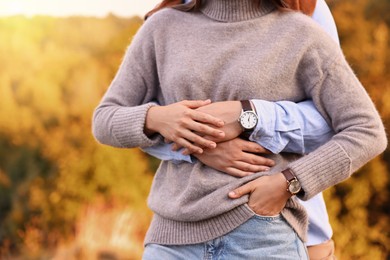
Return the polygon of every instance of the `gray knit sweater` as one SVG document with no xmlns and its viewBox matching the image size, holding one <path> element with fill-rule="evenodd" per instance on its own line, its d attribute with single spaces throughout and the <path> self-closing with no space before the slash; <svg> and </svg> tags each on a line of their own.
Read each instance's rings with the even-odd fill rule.
<svg viewBox="0 0 390 260">
<path fill-rule="evenodd" d="M 295 12 L 280 12 L 270 5 L 255 5 L 252 0 L 203 0 L 204 5 L 199 12 L 184 12 L 173 9 L 162 10 L 148 19 L 138 32 L 128 49 L 116 76 L 94 113 L 93 126 L 94 135 L 101 143 L 123 148 L 151 146 L 160 141 L 162 136 L 147 137 L 143 132 L 147 111 L 156 101 L 163 105 L 185 100 L 208 99 L 215 101 L 236 100 L 256 98 L 272 101 L 287 100 L 297 102 L 311 98 L 320 112 L 337 133 L 331 140 L 310 154 L 303 156 L 284 154 L 269 156 L 278 163 L 266 174 L 275 174 L 288 167 L 295 173 L 305 192 L 302 199 L 306 200 L 318 193 L 346 179 L 355 171 L 385 149 L 387 142 L 382 122 L 370 98 L 348 65 L 338 47 L 309 17 Z M 252 217 L 255 213 L 247 206 L 248 196 L 233 200 L 227 197 L 228 192 L 249 181 L 265 174 L 261 173 L 242 178 L 233 177 L 208 167 L 199 162 L 192 164 L 187 163 L 175 164 L 163 160 L 156 174 L 147 203 L 155 214 L 144 243 L 177 244 L 188 244 L 204 242 L 226 234 Z M 307 218 L 304 209 L 294 199 L 290 199 L 281 213 L 303 240 L 307 229 Z"/>
</svg>

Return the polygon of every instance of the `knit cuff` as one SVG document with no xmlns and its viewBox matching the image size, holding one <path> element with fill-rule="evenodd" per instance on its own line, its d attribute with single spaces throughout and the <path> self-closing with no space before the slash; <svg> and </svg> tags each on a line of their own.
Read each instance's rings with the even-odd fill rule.
<svg viewBox="0 0 390 260">
<path fill-rule="evenodd" d="M 300 199 L 307 200 L 311 198 L 320 192 L 348 178 L 351 174 L 351 159 L 342 147 L 336 141 L 330 141 L 316 150 L 312 153 L 296 161 L 291 163 L 288 167 L 295 175 L 301 184 L 304 194 L 299 196 Z"/>
<path fill-rule="evenodd" d="M 112 132 L 115 138 L 122 148 L 126 148 L 135 147 L 139 146 L 146 147 L 154 145 L 160 142 L 162 137 L 159 135 L 154 135 L 150 138 L 144 134 L 144 128 L 146 117 L 147 111 L 153 106 L 158 106 L 154 103 L 148 103 L 143 105 L 135 107 L 122 107 L 118 109 L 115 113 L 113 117 L 112 124 Z"/>
</svg>

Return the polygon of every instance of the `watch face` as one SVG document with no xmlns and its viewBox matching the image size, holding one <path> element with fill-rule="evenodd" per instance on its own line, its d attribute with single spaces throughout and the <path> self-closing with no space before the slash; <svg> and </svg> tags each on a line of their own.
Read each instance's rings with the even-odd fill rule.
<svg viewBox="0 0 390 260">
<path fill-rule="evenodd" d="M 257 126 L 258 119 L 256 114 L 252 111 L 244 111 L 240 117 L 240 123 L 243 128 L 249 130 L 255 128 L 256 124 Z"/>
<path fill-rule="evenodd" d="M 296 194 L 301 190 L 301 186 L 298 180 L 294 179 L 290 181 L 288 188 L 290 192 L 290 193 L 295 194 Z"/>
</svg>

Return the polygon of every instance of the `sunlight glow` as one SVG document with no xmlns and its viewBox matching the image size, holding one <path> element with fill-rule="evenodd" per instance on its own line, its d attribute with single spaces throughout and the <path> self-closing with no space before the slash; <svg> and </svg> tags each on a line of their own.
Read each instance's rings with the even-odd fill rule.
<svg viewBox="0 0 390 260">
<path fill-rule="evenodd" d="M 4 0 L 0 0 L 0 16 L 23 15 L 30 16 L 39 15 L 62 16 L 80 15 L 85 16 L 94 16 L 103 17 L 110 13 L 112 13 L 116 15 L 125 17 L 137 15 L 142 16 L 161 1 L 158 0 L 80 0 Z"/>
</svg>

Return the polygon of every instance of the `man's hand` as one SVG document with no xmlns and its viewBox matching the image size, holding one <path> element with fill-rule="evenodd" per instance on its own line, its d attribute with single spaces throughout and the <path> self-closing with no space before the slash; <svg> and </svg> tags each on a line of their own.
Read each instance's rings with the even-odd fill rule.
<svg viewBox="0 0 390 260">
<path fill-rule="evenodd" d="M 264 216 L 273 216 L 279 214 L 285 206 L 287 201 L 291 197 L 291 193 L 287 192 L 287 184 L 286 179 L 282 173 L 280 173 L 273 175 L 260 177 L 244 185 L 229 193 L 229 197 L 233 199 L 239 198 L 246 194 L 250 194 L 248 205 L 255 213 Z"/>
<path fill-rule="evenodd" d="M 242 177 L 262 171 L 266 171 L 275 164 L 273 160 L 263 157 L 257 154 L 264 153 L 271 153 L 255 142 L 246 141 L 236 137 L 235 139 L 219 143 L 215 149 L 204 149 L 203 154 L 192 154 L 198 159 L 207 166 L 236 177 Z"/>
</svg>

